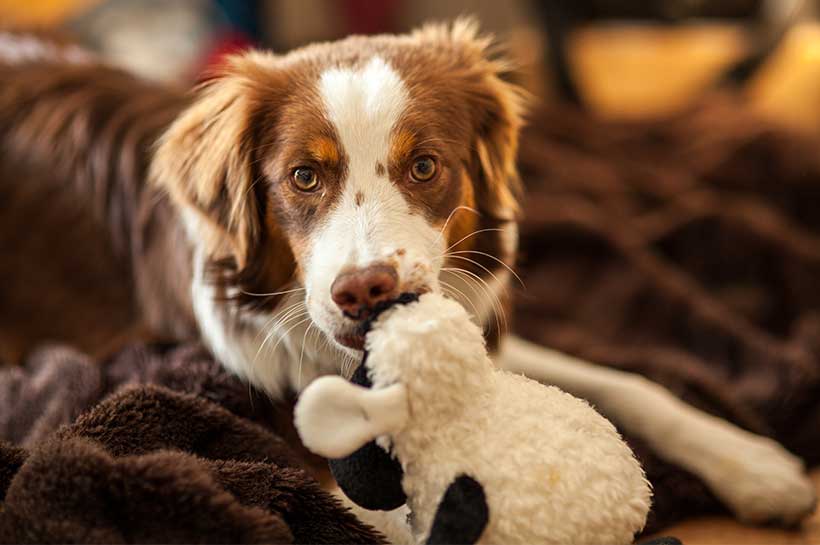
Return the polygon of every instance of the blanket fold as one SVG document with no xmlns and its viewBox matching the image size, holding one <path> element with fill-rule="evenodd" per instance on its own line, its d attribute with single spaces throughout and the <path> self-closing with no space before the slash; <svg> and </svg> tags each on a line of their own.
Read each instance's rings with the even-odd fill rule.
<svg viewBox="0 0 820 545">
<path fill-rule="evenodd" d="M 15 406 L 15 414 L 28 415 L 27 426 L 37 434 L 26 434 L 13 418 L 7 421 L 0 437 L 23 439 L 29 449 L 0 442 L 0 543 L 39 542 L 114 543 L 154 542 L 175 543 L 383 543 L 381 535 L 359 521 L 305 471 L 305 462 L 276 434 L 254 421 L 247 386 L 230 376 L 197 345 L 166 349 L 141 345 L 125 351 L 107 365 L 95 365 L 82 355 L 61 346 L 39 351 L 24 368 L 0 372 L 0 398 Z M 139 384 L 149 379 L 166 385 Z M 168 386 L 197 393 L 183 393 Z M 109 388 L 116 392 L 103 398 Z M 90 404 L 88 411 L 74 415 Z M 222 406 L 207 398 L 225 402 Z"/>
</svg>

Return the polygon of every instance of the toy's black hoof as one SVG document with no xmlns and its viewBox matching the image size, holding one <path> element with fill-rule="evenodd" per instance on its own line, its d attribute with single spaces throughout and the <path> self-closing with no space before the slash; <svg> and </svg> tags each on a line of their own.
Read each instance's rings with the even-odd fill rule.
<svg viewBox="0 0 820 545">
<path fill-rule="evenodd" d="M 344 459 L 332 459 L 328 461 L 332 474 L 345 495 L 358 505 L 369 510 L 393 510 L 403 505 L 406 501 L 406 496 L 401 484 L 403 473 L 401 466 L 398 461 L 393 458 L 374 442 L 370 442 L 365 445 Z"/>
<path fill-rule="evenodd" d="M 438 506 L 427 542 L 428 545 L 463 545 L 472 544 L 478 541 L 488 522 L 489 510 L 482 485 L 474 479 L 466 475 L 460 475 L 450 484 Z"/>
<path fill-rule="evenodd" d="M 401 484 L 403 473 L 400 463 L 374 442 L 369 442 L 346 458 L 328 460 L 328 464 L 335 479 L 346 496 L 358 505 L 368 510 L 391 510 L 402 506 L 406 501 L 406 496 Z M 372 384 L 368 378 L 366 367 L 362 363 L 351 378 L 351 383 L 370 388 Z"/>
</svg>

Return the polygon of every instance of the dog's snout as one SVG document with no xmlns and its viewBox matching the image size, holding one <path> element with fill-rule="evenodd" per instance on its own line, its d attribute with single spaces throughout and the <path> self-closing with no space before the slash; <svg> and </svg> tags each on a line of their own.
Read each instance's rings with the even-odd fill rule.
<svg viewBox="0 0 820 545">
<path fill-rule="evenodd" d="M 331 298 L 347 317 L 357 319 L 364 318 L 365 312 L 379 302 L 393 298 L 398 294 L 398 275 L 395 268 L 388 265 L 378 264 L 342 273 L 336 278 L 331 287 Z"/>
</svg>

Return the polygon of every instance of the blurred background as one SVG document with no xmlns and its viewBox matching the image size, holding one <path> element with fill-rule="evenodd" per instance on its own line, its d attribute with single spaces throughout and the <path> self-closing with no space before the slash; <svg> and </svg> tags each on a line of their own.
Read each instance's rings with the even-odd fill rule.
<svg viewBox="0 0 820 545">
<path fill-rule="evenodd" d="M 589 110 L 611 118 L 641 118 L 680 110 L 723 77 L 741 79 L 746 97 L 758 110 L 799 128 L 815 130 L 820 119 L 820 30 L 816 23 L 817 0 L 551 0 L 233 0 L 0 0 L 0 25 L 7 27 L 63 29 L 110 61 L 153 79 L 175 82 L 190 81 L 221 54 L 255 44 L 281 52 L 313 41 L 334 39 L 348 34 L 403 31 L 426 21 L 449 19 L 464 13 L 478 16 L 483 28 L 508 41 L 527 78 L 525 84 L 540 98 L 564 98 L 583 103 Z"/>
</svg>

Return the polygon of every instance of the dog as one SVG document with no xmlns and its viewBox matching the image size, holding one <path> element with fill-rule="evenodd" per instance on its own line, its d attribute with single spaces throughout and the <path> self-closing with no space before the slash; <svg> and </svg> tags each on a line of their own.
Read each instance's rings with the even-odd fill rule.
<svg viewBox="0 0 820 545">
<path fill-rule="evenodd" d="M 359 327 L 374 305 L 401 292 L 442 292 L 459 301 L 481 324 L 501 366 L 587 399 L 666 459 L 698 475 L 742 521 L 795 523 L 813 510 L 816 496 L 800 461 L 775 442 L 747 432 L 681 402 L 662 387 L 643 378 L 578 360 L 504 334 L 503 316 L 517 248 L 516 218 L 521 191 L 514 162 L 524 114 L 524 93 L 508 80 L 511 67 L 469 20 L 448 25 L 429 25 L 405 35 L 351 37 L 337 42 L 313 45 L 280 56 L 256 50 L 229 58 L 193 95 L 143 81 L 101 64 L 73 46 L 30 35 L 0 33 L 0 239 L 7 254 L 0 274 L 5 315 L 0 321 L 0 345 L 4 359 L 16 362 L 36 343 L 50 336 L 93 350 L 142 333 L 177 340 L 201 337 L 226 367 L 275 398 L 300 390 L 320 374 L 345 373 L 360 358 L 363 336 Z"/>
</svg>

